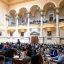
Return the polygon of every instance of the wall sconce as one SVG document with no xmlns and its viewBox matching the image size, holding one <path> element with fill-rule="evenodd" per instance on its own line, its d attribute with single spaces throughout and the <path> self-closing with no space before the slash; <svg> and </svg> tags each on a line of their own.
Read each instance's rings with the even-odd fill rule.
<svg viewBox="0 0 64 64">
<path fill-rule="evenodd" d="M 43 28 L 47 31 L 55 31 L 55 30 L 54 26 L 53 28 L 49 27 L 45 28 Z"/>
</svg>

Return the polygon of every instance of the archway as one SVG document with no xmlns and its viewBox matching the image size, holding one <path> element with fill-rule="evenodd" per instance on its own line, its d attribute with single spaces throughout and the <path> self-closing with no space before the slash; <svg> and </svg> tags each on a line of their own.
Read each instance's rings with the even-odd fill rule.
<svg viewBox="0 0 64 64">
<path fill-rule="evenodd" d="M 30 24 L 39 24 L 40 22 L 40 16 L 41 18 L 40 11 L 40 7 L 37 5 L 33 5 L 30 9 Z"/>
<path fill-rule="evenodd" d="M 16 24 L 16 17 L 17 15 L 15 10 L 13 9 L 9 11 L 8 22 L 9 20 L 8 25 L 9 26 L 15 26 Z"/>
<path fill-rule="evenodd" d="M 54 3 L 50 2 L 48 4 L 47 2 L 44 6 L 43 10 L 45 13 L 46 20 L 47 22 L 51 22 L 55 20 L 55 7 L 56 7 Z"/>
<path fill-rule="evenodd" d="M 19 10 L 18 17 L 18 24 L 21 25 L 26 25 L 28 23 L 27 20 L 27 9 L 26 8 L 22 8 Z"/>
</svg>

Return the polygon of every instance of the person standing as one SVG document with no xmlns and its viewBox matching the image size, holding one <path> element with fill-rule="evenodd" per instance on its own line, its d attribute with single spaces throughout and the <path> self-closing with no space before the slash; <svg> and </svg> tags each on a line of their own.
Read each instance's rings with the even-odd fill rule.
<svg viewBox="0 0 64 64">
<path fill-rule="evenodd" d="M 19 39 L 17 41 L 17 47 L 19 58 L 20 56 L 20 55 L 21 51 L 20 53 L 21 48 L 20 47 L 21 43 Z"/>
</svg>

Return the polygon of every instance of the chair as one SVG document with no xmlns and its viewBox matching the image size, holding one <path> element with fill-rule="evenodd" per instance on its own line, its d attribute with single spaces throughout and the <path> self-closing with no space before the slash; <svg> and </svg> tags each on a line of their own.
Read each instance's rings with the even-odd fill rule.
<svg viewBox="0 0 64 64">
<path fill-rule="evenodd" d="M 4 56 L 0 56 L 0 64 L 4 64 Z"/>
</svg>

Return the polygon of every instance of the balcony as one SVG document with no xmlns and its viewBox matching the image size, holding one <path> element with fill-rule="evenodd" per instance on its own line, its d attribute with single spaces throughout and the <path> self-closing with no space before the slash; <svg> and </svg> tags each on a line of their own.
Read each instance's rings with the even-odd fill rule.
<svg viewBox="0 0 64 64">
<path fill-rule="evenodd" d="M 21 25 L 22 26 L 18 26 L 18 29 L 27 29 L 27 26 Z"/>
<path fill-rule="evenodd" d="M 59 27 L 63 30 L 64 30 L 64 21 L 59 23 Z"/>
<path fill-rule="evenodd" d="M 11 35 L 9 36 L 13 36 L 13 34 L 15 31 L 15 27 L 11 27 L 11 26 L 7 28 L 7 33 Z"/>
<path fill-rule="evenodd" d="M 45 23 L 47 24 L 43 24 L 43 29 L 45 29 L 47 31 L 54 31 L 55 29 L 55 24 L 53 23 Z"/>
</svg>

